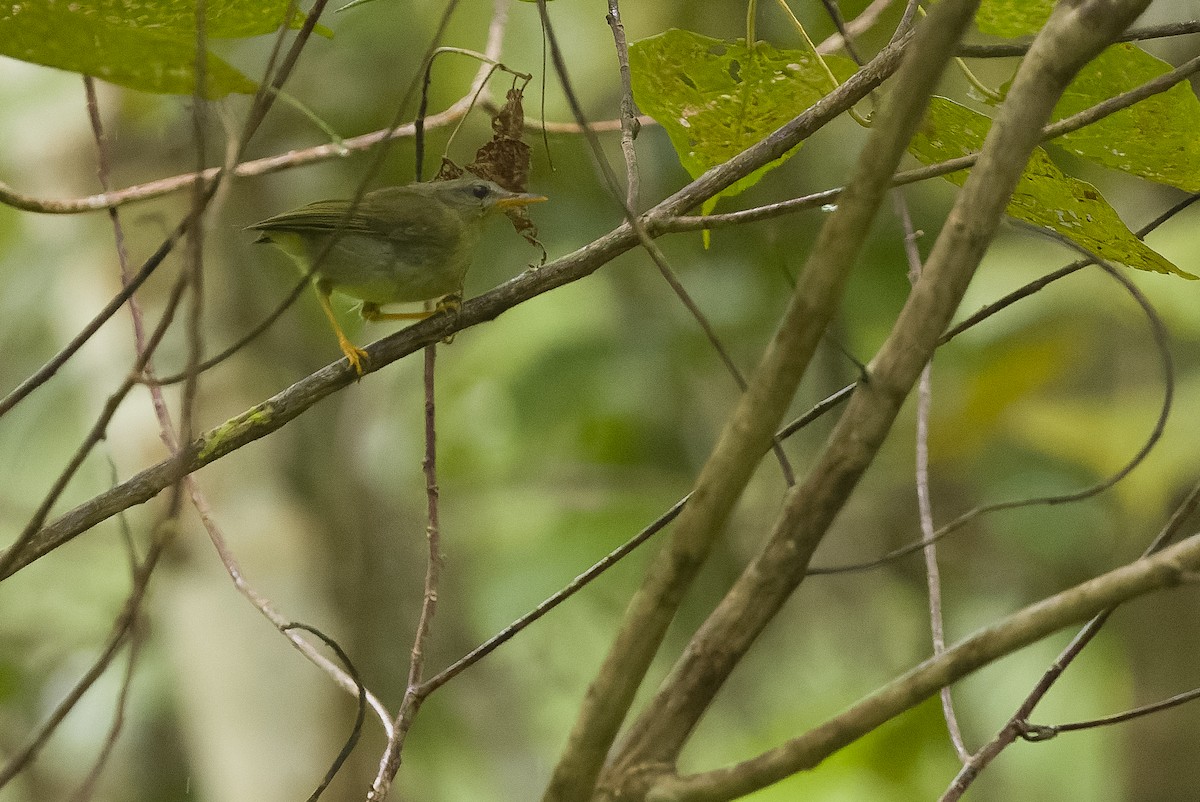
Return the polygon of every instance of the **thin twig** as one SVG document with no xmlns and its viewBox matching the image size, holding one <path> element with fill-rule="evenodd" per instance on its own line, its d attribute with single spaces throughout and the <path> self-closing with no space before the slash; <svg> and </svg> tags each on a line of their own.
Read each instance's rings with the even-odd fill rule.
<svg viewBox="0 0 1200 802">
<path fill-rule="evenodd" d="M 278 305 L 252 329 L 236 341 L 215 355 L 204 360 L 195 366 L 195 373 L 204 373 L 225 361 L 266 331 L 291 307 L 310 284 L 311 280 L 310 275 L 304 275 Z M 182 371 L 163 377 L 157 377 L 149 373 L 140 378 L 143 383 L 151 387 L 162 387 L 184 381 L 191 374 L 187 371 Z"/>
<path fill-rule="evenodd" d="M 1112 607 L 1102 611 L 1084 626 L 1022 703 L 1003 729 L 966 763 L 943 794 L 940 802 L 953 802 L 962 796 L 982 770 L 1026 729 L 1028 716 L 1070 664 L 1099 631 L 1116 607 Z M 1022 227 L 1055 240 L 1079 253 L 1099 266 L 1125 288 L 1140 306 L 1150 322 L 1164 367 L 1164 405 L 1155 434 L 1139 453 L 1139 458 L 1146 454 L 1161 432 L 1169 409 L 1175 381 L 1171 355 L 1165 327 L 1149 301 L 1133 283 L 1112 264 L 1055 231 L 1022 223 Z M 1200 485 L 1197 485 L 1160 533 L 1147 548 L 1141 557 L 1145 558 L 1164 548 L 1200 502 Z"/>
<path fill-rule="evenodd" d="M 1172 708 L 1200 698 L 1200 688 L 1196 688 L 1156 702 L 1144 705 L 1116 714 L 1095 719 L 1055 725 L 1038 725 L 1024 724 L 1021 736 L 1026 741 L 1035 742 L 1048 740 L 1063 732 L 1076 731 L 1114 725 Z"/>
<path fill-rule="evenodd" d="M 822 0 L 822 4 L 834 25 L 837 32 L 836 36 L 842 37 L 837 47 L 844 48 L 852 60 L 861 67 L 864 61 L 860 56 L 854 44 L 853 39 L 856 34 L 850 31 L 836 0 Z M 861 14 L 860 18 L 873 9 L 868 8 Z M 884 8 L 891 3 L 889 1 L 882 4 Z M 819 47 L 814 47 L 817 52 L 821 52 Z"/>
<path fill-rule="evenodd" d="M 129 635 L 125 667 L 114 707 L 113 718 L 100 750 L 86 776 L 71 796 L 71 802 L 87 802 L 92 798 L 101 775 L 108 762 L 124 728 L 132 680 L 144 639 L 142 628 L 137 626 L 135 621 Z"/>
<path fill-rule="evenodd" d="M 206 0 L 197 0 L 194 7 L 195 31 L 195 46 L 194 89 L 191 112 L 193 141 L 196 157 L 196 175 L 192 189 L 192 223 L 185 235 L 187 280 L 191 294 L 185 326 L 187 349 L 187 364 L 180 408 L 180 442 L 190 442 L 196 427 L 195 410 L 199 379 L 197 368 L 203 354 L 204 266 L 204 254 L 205 214 L 208 208 L 202 174 L 205 168 L 207 144 L 207 51 Z M 182 493 L 176 493 L 174 498 L 182 500 Z M 246 131 L 253 131 L 253 126 L 247 125 Z"/>
<path fill-rule="evenodd" d="M 626 166 L 626 207 L 636 212 L 639 206 L 639 174 L 636 151 L 634 143 L 640 129 L 637 114 L 637 109 L 633 96 L 627 43 L 618 0 L 608 0 L 608 12 L 606 19 L 612 31 L 618 62 L 621 84 L 620 120 L 621 124 L 621 147 Z"/>
<path fill-rule="evenodd" d="M 963 332 L 1014 303 L 1039 291 L 1051 283 L 1067 276 L 1093 263 L 1090 258 L 1081 258 L 1023 286 L 992 303 L 985 306 L 950 329 L 943 336 L 940 344 L 944 344 Z M 1200 200 L 1200 192 L 1184 198 L 1164 211 L 1153 220 L 1137 230 L 1135 234 L 1139 239 L 1143 239 L 1150 233 L 1182 211 Z"/>
<path fill-rule="evenodd" d="M 860 35 L 872 27 L 895 0 L 873 0 L 855 19 L 845 24 L 844 28 L 833 34 L 817 45 L 817 51 L 823 55 L 830 54 L 842 48 L 845 40 L 844 32 L 853 37 Z"/>
<path fill-rule="evenodd" d="M 328 769 L 321 782 L 309 797 L 307 802 L 316 802 L 332 781 L 346 761 L 360 738 L 364 721 L 367 702 L 367 692 L 352 661 L 338 643 L 320 630 L 313 626 L 293 621 L 282 629 L 285 635 L 294 629 L 302 629 L 316 636 L 334 652 L 342 663 L 348 676 L 354 681 L 357 687 L 357 704 L 355 720 L 350 734 Z"/>
<path fill-rule="evenodd" d="M 436 343 L 426 347 L 423 373 L 425 398 L 424 411 L 425 451 L 422 467 L 426 482 L 427 520 L 426 534 L 428 549 L 422 604 L 411 650 L 406 691 L 394 723 L 394 729 L 381 758 L 378 772 L 367 795 L 368 802 L 380 801 L 386 798 L 401 763 L 404 742 L 429 691 L 422 685 L 425 661 L 425 652 L 432 630 L 432 624 L 438 603 L 442 558 L 440 544 L 439 494 L 436 463 L 436 421 L 435 386 Z"/>
<path fill-rule="evenodd" d="M 668 525 L 679 513 L 690 497 L 689 493 L 627 542 L 608 554 L 528 613 L 517 619 L 494 636 L 424 683 L 421 688 L 421 696 L 427 696 L 450 680 L 494 651 L 521 631 L 579 591 Z"/>
<path fill-rule="evenodd" d="M 623 201 L 618 180 L 595 134 L 588 126 L 581 104 L 573 89 L 564 58 L 546 8 L 545 0 L 538 0 L 539 10 L 557 75 L 572 112 L 584 132 L 595 161 L 609 193 L 620 205 L 641 246 L 649 256 L 664 279 L 693 318 L 743 394 L 748 386 L 744 375 L 718 336 L 710 321 L 686 289 L 649 233 L 641 218 L 633 208 Z M 772 447 L 785 482 L 789 487 L 795 484 L 794 472 L 782 444 L 775 440 Z M 618 47 L 625 42 L 622 38 L 617 38 Z M 628 61 L 627 52 L 623 60 Z"/>
<path fill-rule="evenodd" d="M 92 797 L 100 777 L 124 728 L 125 717 L 132 680 L 143 639 L 141 629 L 135 625 L 131 629 L 125 667 L 115 705 L 113 718 L 101 748 L 86 776 L 72 795 L 72 802 L 85 802 Z M 91 76 L 83 76 L 88 116 L 97 150 L 97 176 L 102 188 L 107 190 L 109 183 L 109 159 L 94 80 Z M 108 211 L 114 234 L 114 241 L 122 282 L 129 281 L 128 258 L 122 226 L 116 208 Z M 131 585 L 137 584 L 140 566 L 128 522 L 123 514 L 120 518 L 120 528 L 130 562 Z M 131 295 L 129 302 L 133 323 L 135 346 L 139 352 L 144 348 L 145 338 L 144 321 L 140 307 Z M 113 486 L 118 482 L 116 465 L 109 459 Z"/>
<path fill-rule="evenodd" d="M 923 538 L 927 543 L 923 550 L 929 601 L 930 629 L 934 656 L 941 655 L 946 649 L 942 608 L 942 592 L 936 544 L 932 539 L 934 527 L 929 481 L 929 425 L 932 402 L 932 358 L 922 369 L 918 382 L 917 393 L 915 458 L 915 473 L 919 520 Z M 904 249 L 909 266 L 909 279 L 914 285 L 920 276 L 922 262 L 916 240 L 919 235 L 914 228 L 909 209 L 900 189 L 893 191 L 893 202 L 901 223 Z M 943 687 L 940 692 L 941 706 L 952 746 L 962 763 L 970 759 L 954 708 L 950 687 Z"/>
<path fill-rule="evenodd" d="M 1131 29 L 1123 33 L 1113 42 L 1130 42 L 1164 38 L 1192 34 L 1200 32 L 1200 20 L 1189 20 Z M 963 57 L 978 58 L 1018 57 L 1028 53 L 1031 41 L 1007 42 L 991 44 L 961 44 L 956 54 Z"/>
</svg>

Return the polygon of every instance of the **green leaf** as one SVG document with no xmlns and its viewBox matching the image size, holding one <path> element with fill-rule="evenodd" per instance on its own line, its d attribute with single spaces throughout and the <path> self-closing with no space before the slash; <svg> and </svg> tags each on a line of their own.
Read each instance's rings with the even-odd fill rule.
<svg viewBox="0 0 1200 802">
<path fill-rule="evenodd" d="M 813 54 L 806 50 L 778 50 L 762 41 L 749 49 L 744 40 L 724 41 L 672 28 L 659 35 L 633 43 L 629 48 L 633 94 L 639 107 L 664 127 L 685 169 L 695 178 L 762 139 L 835 88 Z M 756 183 L 765 172 L 782 163 L 790 153 L 743 178 L 704 204 L 702 212 L 710 212 L 719 197 L 735 195 Z M 826 56 L 826 62 L 840 81 L 853 74 L 857 67 L 847 58 Z"/>
<path fill-rule="evenodd" d="M 16 6 L 65 5 L 70 12 L 111 26 L 175 32 L 193 36 L 195 28 L 195 0 L 73 0 L 69 3 L 44 2 L 36 3 L 17 2 Z M 288 8 L 289 0 L 258 0 L 254 3 L 243 0 L 207 0 L 205 5 L 206 35 L 213 38 L 235 38 L 255 36 L 272 32 L 278 28 Z M 298 27 L 304 21 L 304 14 L 297 12 L 290 23 L 292 28 Z"/>
<path fill-rule="evenodd" d="M 191 94 L 194 90 L 195 45 L 191 25 L 184 31 L 167 23 L 182 21 L 177 16 L 144 14 L 125 17 L 117 13 L 99 14 L 94 0 L 90 3 L 67 3 L 17 2 L 0 6 L 0 54 L 30 62 L 89 75 L 139 90 L 162 93 Z M 208 54 L 206 64 L 206 97 L 215 98 L 231 93 L 254 93 L 257 85 L 218 57 Z M 242 17 L 242 26 L 250 24 Z"/>
<path fill-rule="evenodd" d="M 1197 277 L 1183 271 L 1139 240 L 1125 225 L 1095 187 L 1065 174 L 1053 163 L 1043 149 L 1036 148 L 1006 210 L 1013 217 L 1057 231 L 1090 251 L 1110 260 L 1148 271 L 1175 274 L 1189 279 Z M 923 163 L 930 164 L 980 151 L 992 121 L 985 116 L 945 98 L 934 97 L 921 128 L 908 149 Z M 966 179 L 966 171 L 959 171 L 945 177 L 960 186 Z"/>
<path fill-rule="evenodd" d="M 1048 19 L 1054 4 L 1053 0 L 982 0 L 976 14 L 976 24 L 981 32 L 1002 37 L 1018 37 L 1034 33 L 1042 27 Z"/>
<path fill-rule="evenodd" d="M 1200 102 L 1186 80 L 1166 92 L 1155 95 L 1131 107 L 1053 141 L 1056 146 L 1101 165 L 1191 192 L 1200 192 Z M 1127 42 L 1108 48 L 1085 67 L 1066 91 L 1054 110 L 1054 119 L 1066 117 L 1134 88 L 1171 70 L 1172 66 Z"/>
</svg>

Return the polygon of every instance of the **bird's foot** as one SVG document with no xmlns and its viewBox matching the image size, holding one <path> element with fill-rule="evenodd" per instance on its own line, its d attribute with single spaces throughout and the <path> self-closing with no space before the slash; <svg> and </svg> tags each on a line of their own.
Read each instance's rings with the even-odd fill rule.
<svg viewBox="0 0 1200 802">
<path fill-rule="evenodd" d="M 357 347 L 347 339 L 343 337 L 339 337 L 339 347 L 360 379 L 364 373 L 363 363 L 368 360 L 368 353 L 363 349 Z"/>
<path fill-rule="evenodd" d="M 433 312 L 445 312 L 453 314 L 457 314 L 460 310 L 462 305 L 462 297 L 460 293 L 452 293 L 439 300 Z"/>
</svg>

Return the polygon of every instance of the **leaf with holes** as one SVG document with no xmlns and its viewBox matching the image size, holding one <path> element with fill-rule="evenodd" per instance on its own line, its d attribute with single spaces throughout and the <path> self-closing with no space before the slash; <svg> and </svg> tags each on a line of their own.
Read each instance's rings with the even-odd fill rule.
<svg viewBox="0 0 1200 802">
<path fill-rule="evenodd" d="M 1155 95 L 1128 108 L 1053 141 L 1054 145 L 1104 166 L 1191 192 L 1200 192 L 1200 142 L 1195 135 L 1200 129 L 1200 103 L 1187 81 L 1182 81 L 1166 92 Z M 1102 101 L 1133 89 L 1171 70 L 1171 65 L 1126 42 L 1108 48 L 1085 67 L 1066 91 L 1055 108 L 1054 119 L 1060 119 L 1084 110 Z"/>
<path fill-rule="evenodd" d="M 663 126 L 688 173 L 695 178 L 770 134 L 835 88 L 812 51 L 778 50 L 762 41 L 749 48 L 744 40 L 724 41 L 673 28 L 661 34 L 633 43 L 629 48 L 634 97 L 640 108 Z M 702 213 L 710 212 L 720 196 L 734 196 L 757 182 L 765 172 L 782 163 L 790 153 L 743 178 L 704 204 Z M 854 73 L 857 67 L 847 58 L 825 57 L 837 80 L 843 80 Z"/>
<path fill-rule="evenodd" d="M 1090 251 L 1110 260 L 1148 271 L 1173 274 L 1192 279 L 1197 277 L 1183 271 L 1139 240 L 1125 225 L 1095 187 L 1065 174 L 1053 163 L 1043 149 L 1036 148 L 1005 211 L 1011 216 L 1058 232 Z M 980 151 L 992 121 L 987 117 L 945 98 L 933 97 L 921 128 L 910 145 L 909 151 L 924 163 L 930 164 Z M 960 186 L 966 181 L 967 171 L 959 171 L 945 177 Z"/>
</svg>

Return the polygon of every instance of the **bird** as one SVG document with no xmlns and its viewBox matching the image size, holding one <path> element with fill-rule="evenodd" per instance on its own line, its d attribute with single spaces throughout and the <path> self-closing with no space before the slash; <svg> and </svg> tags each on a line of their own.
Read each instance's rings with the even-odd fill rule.
<svg viewBox="0 0 1200 802">
<path fill-rule="evenodd" d="M 312 281 L 321 306 L 336 335 L 340 349 L 361 378 L 367 353 L 353 344 L 340 327 L 329 302 L 333 290 L 361 301 L 360 314 L 367 321 L 423 319 L 437 311 L 407 312 L 382 312 L 379 306 L 461 296 L 465 275 L 477 250 L 485 220 L 495 212 L 548 200 L 544 196 L 507 190 L 493 182 L 469 174 L 459 178 L 380 188 L 364 194 L 358 203 L 344 199 L 319 201 L 272 216 L 246 228 L 260 233 L 255 243 L 271 243 L 287 254 Z M 447 302 L 438 309 L 454 306 Z"/>
</svg>

